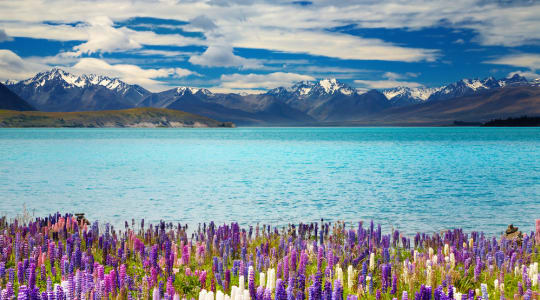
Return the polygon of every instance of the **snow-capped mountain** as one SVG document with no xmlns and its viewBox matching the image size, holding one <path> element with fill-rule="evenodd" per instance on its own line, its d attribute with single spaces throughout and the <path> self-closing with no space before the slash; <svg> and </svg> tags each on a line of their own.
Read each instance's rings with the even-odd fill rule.
<svg viewBox="0 0 540 300">
<path fill-rule="evenodd" d="M 388 100 L 390 100 L 393 105 L 400 106 L 414 104 L 423 102 L 427 101 L 432 94 L 440 91 L 443 87 L 435 88 L 429 88 L 421 87 L 417 88 L 401 87 L 396 88 L 388 89 L 382 91 Z"/>
<path fill-rule="evenodd" d="M 393 105 L 398 106 L 420 103 L 428 101 L 437 101 L 456 98 L 471 95 L 488 91 L 493 89 L 511 86 L 518 86 L 530 84 L 527 79 L 517 74 L 510 77 L 498 80 L 492 77 L 490 77 L 483 79 L 463 79 L 445 86 L 434 88 L 430 88 L 420 87 L 416 88 L 400 87 L 383 90 L 382 92 Z"/>
<path fill-rule="evenodd" d="M 116 78 L 98 75 L 75 75 L 58 68 L 53 68 L 52 70 L 36 74 L 34 77 L 17 82 L 7 82 L 6 86 L 18 95 L 40 110 L 47 111 L 79 111 L 128 108 L 136 106 L 142 99 L 151 93 L 138 85 L 130 85 Z"/>
<path fill-rule="evenodd" d="M 494 89 L 509 86 L 514 86 L 525 85 L 528 83 L 527 79 L 517 74 L 509 78 L 505 78 L 500 80 L 490 77 L 481 80 L 479 79 L 463 79 L 443 87 L 438 91 L 434 93 L 429 97 L 428 101 L 437 101 L 451 99 L 471 95 L 488 91 Z"/>
<path fill-rule="evenodd" d="M 291 107 L 307 114 L 317 120 L 322 120 L 333 121 L 341 118 L 346 119 L 353 119 L 358 116 L 380 110 L 389 106 L 388 102 L 383 94 L 378 91 L 374 90 L 366 92 L 360 92 L 348 85 L 333 78 L 316 81 L 301 81 L 288 88 L 284 87 L 279 87 L 271 90 L 266 93 L 279 99 Z"/>
<path fill-rule="evenodd" d="M 329 78 L 327 79 L 323 79 L 315 82 L 307 81 L 301 81 L 288 88 L 280 87 L 270 90 L 266 93 L 268 94 L 280 97 L 289 97 L 293 96 L 306 98 L 313 97 L 322 97 L 339 94 L 346 95 L 353 95 L 357 90 L 333 78 Z"/>
</svg>

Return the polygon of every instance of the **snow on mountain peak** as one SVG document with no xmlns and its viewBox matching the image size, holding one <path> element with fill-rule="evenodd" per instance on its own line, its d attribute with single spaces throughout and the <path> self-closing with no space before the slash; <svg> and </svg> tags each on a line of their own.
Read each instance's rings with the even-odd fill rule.
<svg viewBox="0 0 540 300">
<path fill-rule="evenodd" d="M 127 93 L 132 86 L 124 82 L 117 78 L 113 78 L 101 75 L 89 74 L 84 74 L 79 76 L 65 71 L 56 67 L 48 71 L 42 72 L 29 79 L 21 81 L 22 84 L 27 85 L 31 85 L 37 88 L 44 86 L 50 82 L 60 82 L 64 87 L 71 88 L 75 87 L 80 88 L 85 88 L 91 86 L 102 86 L 110 90 L 114 90 L 123 94 Z"/>
<path fill-rule="evenodd" d="M 426 101 L 434 93 L 440 91 L 443 87 L 434 88 L 430 88 L 420 87 L 416 88 L 402 87 L 395 87 L 397 88 L 388 89 L 381 91 L 386 97 L 389 100 L 400 97 L 404 97 L 411 98 L 418 101 Z"/>
</svg>

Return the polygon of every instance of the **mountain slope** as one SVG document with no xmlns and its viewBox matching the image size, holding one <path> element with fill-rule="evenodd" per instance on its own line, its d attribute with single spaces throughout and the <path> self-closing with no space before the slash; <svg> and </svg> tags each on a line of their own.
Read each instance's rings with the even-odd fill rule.
<svg viewBox="0 0 540 300">
<path fill-rule="evenodd" d="M 383 94 L 376 90 L 371 90 L 363 94 L 356 94 L 341 96 L 334 96 L 310 111 L 310 115 L 314 116 L 318 121 L 346 121 L 355 120 L 364 116 L 379 112 L 391 106 L 391 105 Z"/>
<path fill-rule="evenodd" d="M 77 76 L 66 72 L 57 68 L 50 70 L 50 71 L 39 73 L 32 78 L 18 82 L 8 82 L 8 88 L 21 97 L 25 99 L 32 105 L 38 109 L 44 111 L 84 111 L 99 110 L 131 108 L 136 106 L 141 100 L 151 93 L 140 86 L 126 84 L 118 79 L 95 75 L 87 75 Z"/>
<path fill-rule="evenodd" d="M 0 109 L 6 110 L 25 111 L 29 111 L 36 109 L 33 107 L 24 100 L 10 90 L 4 85 L 0 82 Z"/>
<path fill-rule="evenodd" d="M 104 111 L 68 112 L 21 112 L 4 110 L 0 110 L 0 127 L 234 127 L 234 124 L 229 122 L 221 122 L 208 118 L 176 110 L 152 108 L 137 108 L 133 109 Z"/>
<path fill-rule="evenodd" d="M 399 87 L 390 89 L 386 89 L 382 91 L 393 106 L 401 106 L 421 103 L 429 101 L 438 101 L 451 99 L 478 94 L 484 93 L 491 90 L 504 87 L 534 85 L 534 83 L 529 83 L 526 78 L 516 74 L 511 77 L 505 78 L 498 80 L 492 77 L 481 79 L 463 79 L 447 85 L 435 88 L 417 87 L 419 88 Z"/>
</svg>

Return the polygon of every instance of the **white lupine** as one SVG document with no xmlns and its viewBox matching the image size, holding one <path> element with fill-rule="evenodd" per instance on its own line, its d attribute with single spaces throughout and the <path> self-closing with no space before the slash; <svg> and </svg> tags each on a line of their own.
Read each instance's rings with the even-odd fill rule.
<svg viewBox="0 0 540 300">
<path fill-rule="evenodd" d="M 417 258 L 419 254 L 417 250 L 414 250 L 413 256 L 413 260 L 416 264 L 417 261 Z"/>
<path fill-rule="evenodd" d="M 375 268 L 375 253 L 372 252 L 370 255 L 369 264 L 369 268 L 372 272 Z"/>
<path fill-rule="evenodd" d="M 454 299 L 457 300 L 461 300 L 462 298 L 462 293 L 457 292 L 457 293 L 454 294 Z"/>
<path fill-rule="evenodd" d="M 427 286 L 431 286 L 432 280 L 432 270 L 431 265 L 428 265 L 427 268 L 426 273 L 427 271 L 426 282 L 427 280 L 426 284 Z"/>
<path fill-rule="evenodd" d="M 154 287 L 152 295 L 152 299 L 155 300 L 160 300 L 160 297 L 159 292 L 157 288 L 158 287 Z"/>
<path fill-rule="evenodd" d="M 271 268 L 267 270 L 267 280 L 266 278 L 267 283 L 266 287 L 267 289 L 271 289 L 273 291 L 275 288 L 276 281 L 275 281 L 276 276 L 275 269 Z"/>
<path fill-rule="evenodd" d="M 199 296 L 198 300 L 206 300 L 206 295 L 207 291 L 204 289 L 203 289 L 199 292 Z"/>
<path fill-rule="evenodd" d="M 260 272 L 259 279 L 259 285 L 261 286 L 265 286 L 266 281 L 265 280 L 265 274 L 264 272 Z"/>
<path fill-rule="evenodd" d="M 444 255 L 447 256 L 449 255 L 449 244 L 445 244 L 444 247 Z"/>
<path fill-rule="evenodd" d="M 369 286 L 371 279 L 371 277 L 370 276 L 366 276 L 366 286 Z M 371 292 L 369 291 L 371 290 L 367 289 L 368 292 Z"/>
<path fill-rule="evenodd" d="M 237 300 L 236 297 L 236 292 L 238 288 L 238 287 L 233 285 L 231 288 L 231 300 Z"/>
<path fill-rule="evenodd" d="M 437 265 L 438 261 L 438 257 L 437 255 L 433 255 L 432 260 L 432 265 L 435 265 L 433 266 Z"/>
<path fill-rule="evenodd" d="M 403 275 L 403 279 L 406 283 L 410 282 L 407 280 L 409 280 L 408 275 L 408 266 L 406 262 L 404 260 L 403 265 L 403 270 L 402 277 Z"/>
<path fill-rule="evenodd" d="M 216 293 L 216 300 L 224 300 L 224 293 L 222 291 L 218 290 Z"/>
<path fill-rule="evenodd" d="M 240 275 L 239 278 L 239 287 L 240 293 L 244 293 L 243 292 L 245 288 L 245 285 L 244 280 L 245 280 L 243 275 Z"/>
<path fill-rule="evenodd" d="M 428 251 L 429 255 L 430 260 L 433 256 L 434 254 L 434 250 L 431 246 Z"/>
<path fill-rule="evenodd" d="M 456 264 L 455 256 L 454 253 L 450 253 L 450 260 L 451 268 L 454 268 Z"/>
<path fill-rule="evenodd" d="M 539 272 L 538 267 L 538 262 L 536 262 L 529 265 L 528 274 L 529 272 L 528 276 L 531 280 L 532 286 L 536 286 L 538 283 L 538 276 Z"/>
<path fill-rule="evenodd" d="M 343 271 L 339 264 L 337 264 L 336 267 L 336 276 L 337 278 L 341 283 L 343 286 Z"/>
<path fill-rule="evenodd" d="M 353 286 L 354 271 L 352 265 L 349 265 L 347 271 L 348 277 L 347 286 L 349 290 L 352 290 Z"/>
<path fill-rule="evenodd" d="M 499 290 L 499 283 L 498 279 L 495 279 L 494 282 L 494 290 L 497 291 Z"/>
<path fill-rule="evenodd" d="M 208 293 L 206 295 L 206 300 L 214 300 L 214 295 L 213 291 L 208 291 Z"/>
<path fill-rule="evenodd" d="M 249 290 L 245 289 L 247 290 L 244 290 L 243 295 L 243 300 L 250 300 L 250 295 Z"/>
</svg>

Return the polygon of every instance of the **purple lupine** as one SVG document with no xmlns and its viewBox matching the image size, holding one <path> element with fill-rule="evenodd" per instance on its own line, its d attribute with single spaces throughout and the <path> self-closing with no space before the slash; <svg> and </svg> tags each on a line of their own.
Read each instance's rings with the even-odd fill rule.
<svg viewBox="0 0 540 300">
<path fill-rule="evenodd" d="M 396 294 L 397 290 L 397 275 L 394 273 L 392 277 L 392 288 L 390 293 L 394 295 Z"/>
<path fill-rule="evenodd" d="M 255 299 L 257 296 L 257 292 L 255 288 L 255 270 L 252 268 L 250 268 L 249 271 L 249 275 L 248 284 L 249 294 L 251 298 L 251 299 Z M 278 283 L 280 280 L 282 279 L 278 279 Z"/>
<path fill-rule="evenodd" d="M 287 300 L 287 294 L 285 290 L 284 284 L 282 279 L 277 279 L 276 284 L 275 300 Z"/>
<path fill-rule="evenodd" d="M 343 300 L 343 288 L 340 281 L 336 279 L 334 282 L 334 289 L 332 295 L 332 300 Z"/>
<path fill-rule="evenodd" d="M 27 300 L 28 298 L 28 290 L 26 286 L 27 285 L 21 285 L 19 288 L 17 298 L 19 300 Z"/>
<path fill-rule="evenodd" d="M 260 285 L 257 289 L 256 294 L 256 298 L 251 300 L 263 300 L 264 295 L 265 291 L 265 289 L 263 285 Z"/>
<path fill-rule="evenodd" d="M 272 290 L 268 288 L 266 289 L 265 290 L 265 291 L 263 295 L 263 300 L 272 300 Z"/>
</svg>

